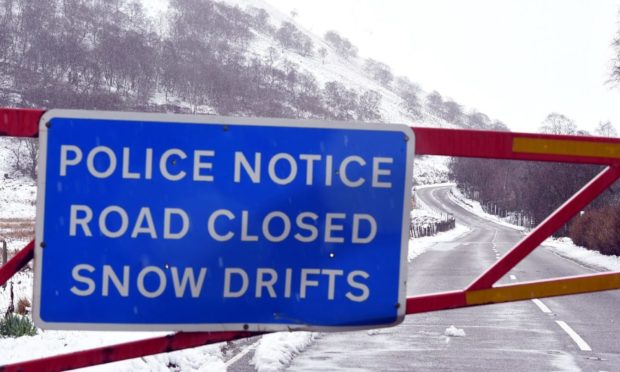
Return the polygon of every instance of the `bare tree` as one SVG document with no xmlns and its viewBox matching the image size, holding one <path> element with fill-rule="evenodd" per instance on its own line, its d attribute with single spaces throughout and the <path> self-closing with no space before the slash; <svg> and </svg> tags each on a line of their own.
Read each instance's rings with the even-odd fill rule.
<svg viewBox="0 0 620 372">
<path fill-rule="evenodd" d="M 373 90 L 368 90 L 359 97 L 358 120 L 365 121 L 378 121 L 381 117 L 380 111 L 381 95 L 377 92 Z"/>
<path fill-rule="evenodd" d="M 554 112 L 549 114 L 541 124 L 539 128 L 540 132 L 548 134 L 576 134 L 578 129 L 574 121 L 559 113 Z"/>
<path fill-rule="evenodd" d="M 426 100 L 426 105 L 427 109 L 436 115 L 443 118 L 444 117 L 443 108 L 443 102 L 444 104 L 443 98 L 439 92 L 434 91 L 427 95 Z"/>
<path fill-rule="evenodd" d="M 617 137 L 618 133 L 616 129 L 613 124 L 609 121 L 601 121 L 597 126 L 595 129 L 595 133 L 600 136 L 605 137 Z"/>
<path fill-rule="evenodd" d="M 364 66 L 365 71 L 375 80 L 381 84 L 387 86 L 391 83 L 394 78 L 390 67 L 383 63 L 372 59 L 366 59 Z"/>
<path fill-rule="evenodd" d="M 357 57 L 358 52 L 358 48 L 352 44 L 349 40 L 341 36 L 335 31 L 328 31 L 324 37 L 325 41 L 329 43 L 335 50 L 338 54 L 347 59 Z"/>
<path fill-rule="evenodd" d="M 449 122 L 460 125 L 463 124 L 463 107 L 455 101 L 451 100 L 445 100 L 443 106 L 443 111 L 445 115 L 445 119 Z"/>
<path fill-rule="evenodd" d="M 328 53 L 326 48 L 322 47 L 318 50 L 318 53 L 322 60 L 322 64 L 325 64 L 325 59 Z"/>
<path fill-rule="evenodd" d="M 22 141 L 24 141 L 26 158 L 25 159 L 24 169 L 28 175 L 31 179 L 36 180 L 37 178 L 38 151 L 38 141 L 33 138 L 23 138 Z"/>
<path fill-rule="evenodd" d="M 23 170 L 22 167 L 22 150 L 23 142 L 18 138 L 11 138 L 10 144 L 8 148 L 13 158 L 12 168 L 14 172 L 15 171 L 21 172 Z"/>
<path fill-rule="evenodd" d="M 348 89 L 341 83 L 337 81 L 326 82 L 323 92 L 323 100 L 331 118 L 339 120 L 351 120 L 355 119 L 355 113 L 358 108 L 358 95 L 354 90 Z"/>
</svg>

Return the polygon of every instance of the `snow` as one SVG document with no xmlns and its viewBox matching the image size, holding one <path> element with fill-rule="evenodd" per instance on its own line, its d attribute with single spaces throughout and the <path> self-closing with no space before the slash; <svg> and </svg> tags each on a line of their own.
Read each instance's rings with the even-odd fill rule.
<svg viewBox="0 0 620 372">
<path fill-rule="evenodd" d="M 304 57 L 292 51 L 277 47 L 280 57 L 276 64 L 279 68 L 287 60 L 297 65 L 301 71 L 309 72 L 314 76 L 321 87 L 326 83 L 332 81 L 338 81 L 348 88 L 353 89 L 359 93 L 369 90 L 377 91 L 382 97 L 380 110 L 383 123 L 402 123 L 410 125 L 414 123 L 421 123 L 425 126 L 437 126 L 452 128 L 456 126 L 441 119 L 422 109 L 421 118 L 414 118 L 401 107 L 402 99 L 393 91 L 383 86 L 368 76 L 363 69 L 365 57 L 361 56 L 354 58 L 346 59 L 339 56 L 323 39 L 323 35 L 316 35 L 304 28 L 293 16 L 281 12 L 263 0 L 225 0 L 224 3 L 246 9 L 253 7 L 265 9 L 270 15 L 270 21 L 273 26 L 278 27 L 284 22 L 290 22 L 311 38 L 315 50 L 323 48 L 329 51 L 324 61 L 317 53 L 312 57 Z M 270 48 L 278 45 L 272 38 L 266 35 L 258 34 L 248 49 L 248 54 L 263 58 L 268 58 Z M 427 94 L 421 90 L 419 96 L 423 97 Z"/>
<path fill-rule="evenodd" d="M 36 195 L 36 186 L 33 181 L 23 179 L 4 179 L 0 185 L 0 204 L 2 208 L 0 211 L 0 218 L 5 219 L 29 219 L 33 220 L 35 216 L 35 206 L 34 199 Z"/>
<path fill-rule="evenodd" d="M 478 201 L 468 199 L 462 194 L 458 188 L 453 187 L 449 195 L 451 200 L 463 208 L 476 215 L 477 216 L 495 223 L 502 226 L 517 230 L 523 231 L 527 230 L 524 227 L 518 226 L 510 223 L 500 217 L 486 213 Z"/>
<path fill-rule="evenodd" d="M 419 188 L 424 185 L 432 185 L 434 186 L 442 184 L 448 184 L 448 178 L 449 170 L 448 168 L 449 158 L 437 156 L 414 156 L 414 180 L 415 188 Z"/>
<path fill-rule="evenodd" d="M 9 149 L 12 144 L 10 139 L 5 137 L 0 137 L 0 219 L 18 218 L 21 219 L 34 219 L 35 213 L 35 207 L 36 183 L 29 179 L 18 174 L 12 174 L 11 165 L 13 160 L 13 156 Z"/>
<path fill-rule="evenodd" d="M 557 254 L 563 257 L 568 258 L 585 265 L 597 268 L 601 270 L 616 271 L 620 271 L 620 256 L 607 256 L 595 251 L 594 251 L 575 245 L 571 239 L 567 237 L 559 238 L 555 238 L 551 237 L 543 242 L 543 246 Z"/>
<path fill-rule="evenodd" d="M 414 189 L 417 190 L 429 188 L 443 187 L 452 186 L 456 186 L 456 184 L 452 182 L 446 182 L 442 183 L 426 184 L 423 185 L 415 186 Z"/>
<path fill-rule="evenodd" d="M 457 328 L 453 325 L 449 326 L 444 332 L 444 335 L 448 337 L 465 337 L 466 335 L 465 331 L 462 329 Z"/>
<path fill-rule="evenodd" d="M 468 233 L 470 229 L 463 225 L 457 223 L 455 229 L 440 233 L 434 236 L 417 238 L 409 240 L 408 258 L 409 262 L 413 260 L 430 249 L 436 244 L 444 242 L 450 242 Z"/>
<path fill-rule="evenodd" d="M 261 338 L 254 354 L 251 364 L 255 366 L 256 370 L 260 372 L 264 372 L 279 371 L 289 364 L 291 360 L 313 342 L 317 335 L 316 333 L 306 332 L 294 332 L 290 333 L 284 332 L 279 332 L 266 335 Z"/>
</svg>

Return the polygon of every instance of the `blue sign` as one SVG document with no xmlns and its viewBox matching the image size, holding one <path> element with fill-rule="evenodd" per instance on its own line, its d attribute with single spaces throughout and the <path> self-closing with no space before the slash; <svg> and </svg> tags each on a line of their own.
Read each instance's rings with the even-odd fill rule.
<svg viewBox="0 0 620 372">
<path fill-rule="evenodd" d="M 404 316 L 407 250 L 414 135 L 407 126 L 201 116 L 52 110 L 43 115 L 40 128 L 40 154 L 36 236 L 34 317 L 39 327 L 52 329 L 185 330 L 284 330 L 293 329 L 342 330 L 398 324 Z"/>
</svg>

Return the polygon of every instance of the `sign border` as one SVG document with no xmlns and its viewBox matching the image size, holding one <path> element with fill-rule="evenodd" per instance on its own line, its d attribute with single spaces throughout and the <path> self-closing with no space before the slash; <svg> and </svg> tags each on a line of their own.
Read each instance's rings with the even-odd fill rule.
<svg viewBox="0 0 620 372">
<path fill-rule="evenodd" d="M 406 291 L 410 213 L 412 208 L 410 201 L 413 181 L 413 162 L 415 147 L 415 137 L 412 129 L 403 124 L 369 123 L 298 119 L 239 117 L 208 115 L 174 114 L 56 109 L 52 109 L 44 113 L 39 122 L 39 149 L 35 238 L 33 302 L 32 316 L 36 326 L 48 330 L 136 331 L 248 331 L 253 332 L 276 331 L 313 331 L 332 332 L 391 327 L 400 324 L 406 315 Z M 350 326 L 320 326 L 304 324 L 269 323 L 184 323 L 180 324 L 164 323 L 112 323 L 48 322 L 40 318 L 42 260 L 44 252 L 43 241 L 45 202 L 45 192 L 47 165 L 47 148 L 48 130 L 47 123 L 55 118 L 93 119 L 142 122 L 151 122 L 213 125 L 215 124 L 230 125 L 297 128 L 314 128 L 401 132 L 406 143 L 406 164 L 401 235 L 400 268 L 398 295 L 398 305 L 395 321 L 391 323 Z"/>
</svg>

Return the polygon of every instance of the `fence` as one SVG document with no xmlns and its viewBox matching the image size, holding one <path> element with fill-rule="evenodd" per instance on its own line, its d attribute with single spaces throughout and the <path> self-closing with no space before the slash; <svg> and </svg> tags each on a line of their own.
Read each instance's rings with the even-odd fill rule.
<svg viewBox="0 0 620 372">
<path fill-rule="evenodd" d="M 441 219 L 437 221 L 429 222 L 427 221 L 418 225 L 414 219 L 410 225 L 410 238 L 417 238 L 429 236 L 433 236 L 440 232 L 448 231 L 455 228 L 456 224 L 456 219 L 450 214 L 442 214 Z"/>
</svg>

